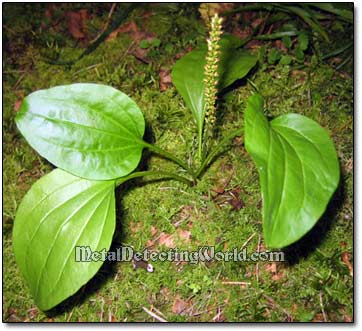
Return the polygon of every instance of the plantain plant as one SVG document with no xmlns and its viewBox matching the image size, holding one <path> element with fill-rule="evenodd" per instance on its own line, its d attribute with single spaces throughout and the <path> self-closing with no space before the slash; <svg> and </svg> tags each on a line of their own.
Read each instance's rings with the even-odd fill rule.
<svg viewBox="0 0 362 331">
<path fill-rule="evenodd" d="M 222 36 L 221 20 L 217 15 L 212 19 L 208 43 L 188 53 L 175 64 L 171 79 L 195 118 L 198 141 L 198 151 L 191 166 L 171 153 L 144 140 L 145 122 L 142 112 L 134 101 L 123 93 L 111 87 L 97 84 L 75 84 L 50 88 L 32 93 L 25 98 L 16 117 L 17 127 L 30 145 L 41 155 L 58 168 L 38 180 L 25 195 L 16 213 L 13 235 L 13 245 L 17 263 L 39 308 L 43 310 L 49 310 L 73 294 L 94 276 L 103 262 L 74 262 L 75 246 L 89 246 L 92 251 L 109 249 L 115 229 L 115 188 L 128 180 L 144 176 L 160 176 L 177 180 L 192 186 L 219 152 L 236 136 L 244 132 L 244 127 L 232 132 L 221 141 L 217 141 L 214 134 L 217 100 L 221 91 L 246 75 L 257 63 L 256 57 L 239 48 L 241 41 L 230 36 Z M 263 225 L 264 241 L 269 248 L 282 248 L 298 240 L 310 230 L 323 213 L 339 182 L 339 167 L 334 145 L 325 130 L 312 120 L 297 114 L 283 115 L 269 122 L 263 113 L 263 98 L 255 93 L 249 98 L 245 113 L 245 146 L 255 163 L 259 172 L 263 202 Z M 144 148 L 176 163 L 182 171 L 171 173 L 160 170 L 135 171 L 141 159 Z"/>
</svg>

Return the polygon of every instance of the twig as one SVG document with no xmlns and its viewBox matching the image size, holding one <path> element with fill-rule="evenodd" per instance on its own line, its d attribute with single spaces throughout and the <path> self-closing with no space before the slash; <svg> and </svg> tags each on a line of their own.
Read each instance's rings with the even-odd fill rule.
<svg viewBox="0 0 362 331">
<path fill-rule="evenodd" d="M 74 76 L 80 73 L 91 69 L 96 68 L 99 66 L 103 65 L 103 63 L 97 63 L 99 64 L 94 64 L 85 68 L 83 68 L 75 72 L 73 75 Z"/>
<path fill-rule="evenodd" d="M 252 234 L 244 243 L 241 248 L 241 250 L 245 248 L 246 246 L 256 234 L 256 232 Z"/>
<path fill-rule="evenodd" d="M 92 40 L 89 42 L 91 43 L 95 42 L 108 27 L 110 22 L 111 17 L 114 11 L 117 4 L 118 3 L 113 3 L 109 12 L 108 15 L 107 19 L 104 25 L 104 26 L 99 34 Z"/>
<path fill-rule="evenodd" d="M 162 318 L 149 310 L 147 308 L 143 307 L 142 308 L 143 310 L 152 317 L 160 322 L 168 322 L 168 321 Z"/>
<path fill-rule="evenodd" d="M 100 318 L 100 322 L 103 322 L 104 308 L 104 298 L 102 298 L 101 301 L 101 307 Z"/>
<path fill-rule="evenodd" d="M 130 44 L 126 51 L 124 52 L 118 61 L 119 62 L 121 62 L 126 55 L 128 54 L 131 49 L 135 44 L 135 40 L 133 40 Z"/>
<path fill-rule="evenodd" d="M 193 308 L 197 305 L 198 301 L 197 301 L 191 305 L 186 311 L 185 309 L 185 313 L 186 313 L 190 316 L 194 316 L 202 314 L 198 312 L 194 314 L 193 312 Z M 188 299 L 187 301 L 189 301 Z"/>
<path fill-rule="evenodd" d="M 157 307 L 152 306 L 153 311 L 154 310 L 160 315 L 164 317 L 166 317 L 163 313 L 156 308 Z"/>
<path fill-rule="evenodd" d="M 218 308 L 218 312 L 212 319 L 213 322 L 217 321 L 222 314 L 223 312 L 220 308 L 219 306 Z"/>
<path fill-rule="evenodd" d="M 324 308 L 322 296 L 322 292 L 321 290 L 319 294 L 320 300 L 320 304 L 321 308 L 324 321 L 324 322 L 328 322 L 326 314 Z"/>
<path fill-rule="evenodd" d="M 312 105 L 311 93 L 311 89 L 309 87 L 307 91 L 308 102 L 308 106 L 311 107 Z"/>
<path fill-rule="evenodd" d="M 67 322 L 69 322 L 73 314 L 74 308 L 73 308 L 69 315 L 68 319 L 67 317 Z"/>
<path fill-rule="evenodd" d="M 349 55 L 345 60 L 336 67 L 336 70 L 339 70 L 340 69 L 352 59 L 352 55 Z"/>
<path fill-rule="evenodd" d="M 21 74 L 19 78 L 13 87 L 13 89 L 16 89 L 20 83 L 24 78 L 27 73 L 27 71 L 25 71 L 25 72 Z"/>
<path fill-rule="evenodd" d="M 203 311 L 199 311 L 188 315 L 191 316 L 198 316 L 203 314 L 208 313 L 217 307 L 219 309 L 220 307 L 224 307 L 224 305 L 219 305 L 221 306 L 215 306 L 209 307 L 205 310 Z M 210 301 L 209 299 L 208 303 Z"/>
<path fill-rule="evenodd" d="M 108 310 L 108 322 L 112 322 L 112 314 L 111 310 Z"/>
<path fill-rule="evenodd" d="M 221 283 L 225 285 L 251 285 L 251 282 L 235 281 L 222 281 Z"/>
</svg>

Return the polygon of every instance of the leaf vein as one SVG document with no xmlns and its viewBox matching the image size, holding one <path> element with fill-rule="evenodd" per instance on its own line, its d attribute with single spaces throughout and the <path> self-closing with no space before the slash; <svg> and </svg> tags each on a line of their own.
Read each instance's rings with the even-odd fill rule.
<svg viewBox="0 0 362 331">
<path fill-rule="evenodd" d="M 29 272 L 28 267 L 27 261 L 29 261 L 29 260 L 28 256 L 30 252 L 30 248 L 32 243 L 40 228 L 42 224 L 47 218 L 50 215 L 58 209 L 63 206 L 70 202 L 78 197 L 78 195 L 75 195 L 71 197 L 71 198 L 64 201 L 46 213 L 39 221 L 38 225 L 33 234 L 30 240 L 25 254 L 24 253 L 25 259 L 27 272 Z M 90 187 L 81 192 L 82 193 L 86 192 L 91 189 L 95 187 L 91 186 Z"/>
<path fill-rule="evenodd" d="M 129 139 L 123 136 L 116 133 L 93 127 L 82 124 L 72 122 L 67 120 L 63 120 L 56 118 L 54 118 L 47 116 L 35 113 L 28 111 L 27 114 L 35 117 L 39 117 L 47 120 L 51 122 L 66 124 L 72 126 L 81 127 L 88 130 L 98 132 L 112 136 L 119 138 L 122 140 L 126 141 L 139 142 L 140 140 L 141 139 L 137 138 L 132 134 L 131 135 L 136 139 Z"/>
<path fill-rule="evenodd" d="M 57 240 L 65 225 L 68 224 L 73 217 L 75 215 L 84 207 L 97 196 L 108 188 L 109 187 L 107 187 L 98 191 L 90 197 L 82 204 L 75 209 L 63 222 L 59 228 L 53 240 L 49 250 L 45 259 L 45 261 L 40 269 L 39 278 L 38 277 L 35 293 L 35 297 L 39 296 L 38 295 L 38 292 L 40 288 L 39 286 L 43 277 L 44 273 L 43 272 L 49 260 L 49 258 L 57 241 Z"/>
<path fill-rule="evenodd" d="M 100 201 L 100 202 L 94 209 L 91 214 L 88 218 L 81 230 L 79 235 L 75 241 L 75 244 L 71 249 L 60 270 L 61 270 L 60 274 L 54 285 L 52 290 L 50 291 L 48 296 L 52 295 L 55 290 L 60 280 L 63 276 L 64 271 L 67 264 L 72 253 L 73 250 L 74 252 L 74 247 L 75 247 L 79 239 L 83 234 L 93 216 L 96 212 L 98 208 L 102 205 L 105 199 L 106 198 L 110 195 L 106 194 Z M 108 187 L 105 189 L 109 189 Z M 104 189 L 102 192 L 105 191 Z"/>
</svg>

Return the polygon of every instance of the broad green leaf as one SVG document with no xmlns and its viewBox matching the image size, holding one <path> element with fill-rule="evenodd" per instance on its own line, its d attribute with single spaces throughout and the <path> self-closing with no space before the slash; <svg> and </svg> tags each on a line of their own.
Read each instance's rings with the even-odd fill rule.
<svg viewBox="0 0 362 331">
<path fill-rule="evenodd" d="M 204 90 L 204 71 L 206 50 L 204 48 L 200 49 L 197 49 L 190 52 L 176 62 L 171 73 L 172 81 L 174 85 L 183 98 L 187 107 L 190 109 L 196 122 L 197 126 L 199 132 L 202 131 L 205 112 L 205 104 L 203 92 Z"/>
<path fill-rule="evenodd" d="M 203 46 L 190 52 L 177 61 L 172 71 L 172 81 L 176 88 L 183 98 L 187 106 L 191 111 L 195 119 L 199 131 L 202 131 L 205 113 L 205 105 L 203 92 L 204 90 L 204 73 L 205 59 L 207 52 L 206 46 Z M 224 36 L 220 42 L 221 50 L 221 55 L 219 65 L 219 74 L 220 78 L 219 85 L 219 91 L 229 86 L 237 80 L 243 78 L 257 62 L 257 57 L 237 48 L 241 42 L 238 38 L 230 36 Z"/>
<path fill-rule="evenodd" d="M 60 169 L 56 169 L 36 182 L 24 197 L 16 213 L 13 235 L 13 245 L 16 261 L 29 287 L 36 304 L 43 310 L 47 310 L 55 306 L 79 290 L 86 282 L 92 278 L 102 265 L 102 261 L 94 262 L 75 262 L 75 246 L 89 246 L 92 251 L 109 250 L 115 228 L 115 212 L 114 181 L 91 181 L 74 176 Z"/>
<path fill-rule="evenodd" d="M 257 60 L 257 56 L 255 56 L 242 49 L 238 49 L 241 40 L 230 35 L 224 37 L 221 41 L 221 55 L 219 67 L 220 77 L 219 88 L 220 90 L 224 89 L 232 84 L 236 81 L 246 76 L 251 69 L 256 65 Z"/>
<path fill-rule="evenodd" d="M 135 102 L 123 93 L 111 87 L 97 84 L 71 84 L 73 85 L 60 86 L 35 92 L 25 98 L 16 117 L 16 124 L 30 145 L 41 155 L 58 167 L 80 177 L 99 180 L 113 179 L 127 175 L 136 168 L 140 160 L 143 147 L 142 142 L 145 126 L 143 115 Z"/>
<path fill-rule="evenodd" d="M 279 248 L 292 244 L 306 234 L 315 224 L 324 212 L 329 201 L 339 182 L 339 164 L 335 148 L 326 131 L 315 122 L 301 115 L 295 114 L 282 115 L 269 123 L 263 113 L 263 99 L 260 95 L 256 94 L 249 98 L 248 105 L 245 112 L 245 147 L 254 160 L 259 173 L 263 203 L 263 225 L 264 239 L 268 247 Z"/>
</svg>

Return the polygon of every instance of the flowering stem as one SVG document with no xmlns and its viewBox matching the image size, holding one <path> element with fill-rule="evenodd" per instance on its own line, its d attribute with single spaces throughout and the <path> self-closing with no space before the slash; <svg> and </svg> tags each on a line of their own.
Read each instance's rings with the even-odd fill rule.
<svg viewBox="0 0 362 331">
<path fill-rule="evenodd" d="M 203 131 L 204 130 L 200 129 L 198 131 L 198 156 L 200 161 L 202 162 L 203 157 L 202 153 L 203 155 Z"/>
<path fill-rule="evenodd" d="M 195 174 L 196 178 L 198 178 L 204 170 L 210 163 L 219 152 L 223 149 L 226 144 L 230 143 L 230 139 L 231 140 L 240 135 L 244 130 L 245 129 L 241 128 L 233 131 L 229 134 L 219 143 L 218 144 L 215 149 L 211 151 L 202 163 L 198 169 Z"/>
<path fill-rule="evenodd" d="M 222 32 L 222 20 L 216 13 L 212 19 L 209 39 L 207 41 L 208 50 L 207 52 L 204 76 L 204 88 L 205 110 L 205 126 L 204 139 L 206 141 L 212 137 L 213 131 L 213 126 L 216 120 L 216 110 L 217 90 L 219 74 L 218 69 L 218 64 L 220 57 L 220 46 L 219 44 Z M 201 139 L 199 135 L 199 144 L 201 148 L 199 146 L 199 158 L 201 162 L 203 161 L 202 152 L 202 142 L 200 145 L 200 140 L 202 140 L 203 132 L 201 132 Z"/>
</svg>

